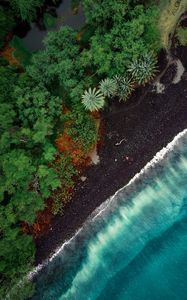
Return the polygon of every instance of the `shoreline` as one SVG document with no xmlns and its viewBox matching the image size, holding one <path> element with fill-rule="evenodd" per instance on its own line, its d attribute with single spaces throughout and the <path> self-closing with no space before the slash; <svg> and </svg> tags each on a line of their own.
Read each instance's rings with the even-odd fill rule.
<svg viewBox="0 0 187 300">
<path fill-rule="evenodd" d="M 87 178 L 84 182 L 80 181 L 75 190 L 72 200 L 68 205 L 64 215 L 55 217 L 51 225 L 51 229 L 42 236 L 36 239 L 36 265 L 40 264 L 51 255 L 61 245 L 72 237 L 78 229 L 80 229 L 87 218 L 105 201 L 117 191 L 128 183 L 155 155 L 159 151 L 169 143 L 181 131 L 187 128 L 187 77 L 185 72 L 180 82 L 176 84 L 171 84 L 172 80 L 172 70 L 168 69 L 164 76 L 164 82 L 166 88 L 163 94 L 152 93 L 149 85 L 135 91 L 134 95 L 130 98 L 128 104 L 114 102 L 110 105 L 112 113 L 105 111 L 102 116 L 105 129 L 104 144 L 98 151 L 100 159 L 100 163 L 89 168 L 81 175 Z M 176 55 L 181 61 L 187 71 L 187 47 L 178 47 Z M 129 157 L 130 161 L 124 158 Z"/>
<path fill-rule="evenodd" d="M 52 255 L 32 270 L 28 275 L 29 280 L 33 280 L 37 274 L 41 271 L 47 266 L 48 262 L 50 263 L 61 253 L 62 253 L 66 246 L 70 244 L 72 242 L 88 227 L 93 226 L 95 220 L 99 219 L 102 214 L 109 209 L 110 206 L 113 202 L 118 194 L 119 194 L 124 190 L 129 187 L 135 182 L 142 181 L 141 177 L 146 176 L 146 172 L 155 167 L 165 159 L 177 146 L 177 142 L 186 135 L 187 135 L 187 128 L 175 136 L 174 139 L 158 152 L 156 154 L 152 159 L 152 160 L 145 165 L 141 170 L 141 171 L 134 176 L 126 185 L 121 188 L 113 195 L 106 200 L 90 214 L 83 224 L 75 233 L 70 239 L 64 241 L 63 244 L 58 247 Z"/>
</svg>

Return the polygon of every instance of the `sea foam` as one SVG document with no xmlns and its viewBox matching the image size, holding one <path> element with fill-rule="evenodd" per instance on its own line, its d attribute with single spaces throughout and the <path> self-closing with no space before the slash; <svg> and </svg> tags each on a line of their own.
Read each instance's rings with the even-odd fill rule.
<svg viewBox="0 0 187 300">
<path fill-rule="evenodd" d="M 40 264 L 31 271 L 27 276 L 29 280 L 32 280 L 45 266 L 53 261 L 57 256 L 62 254 L 67 245 L 70 245 L 85 229 L 89 225 L 94 222 L 105 213 L 116 200 L 118 194 L 125 190 L 126 188 L 131 186 L 135 184 L 139 179 L 151 169 L 155 168 L 156 165 L 160 162 L 172 151 L 173 151 L 174 147 L 178 145 L 184 136 L 187 135 L 187 129 L 186 129 L 181 132 L 177 134 L 174 138 L 168 145 L 158 152 L 156 154 L 151 161 L 146 164 L 144 168 L 142 168 L 140 172 L 135 175 L 127 184 L 117 191 L 114 195 L 110 197 L 105 201 L 97 208 L 94 211 L 87 219 L 81 228 L 79 228 L 76 232 L 70 239 L 66 241 L 59 247 L 55 250 L 53 254 L 41 264 Z"/>
</svg>

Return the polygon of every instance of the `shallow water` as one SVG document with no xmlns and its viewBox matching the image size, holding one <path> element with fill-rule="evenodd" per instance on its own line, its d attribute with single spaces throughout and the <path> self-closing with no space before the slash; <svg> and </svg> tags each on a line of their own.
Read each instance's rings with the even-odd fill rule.
<svg viewBox="0 0 187 300">
<path fill-rule="evenodd" d="M 74 29 L 78 30 L 82 28 L 85 24 L 85 19 L 82 8 L 80 5 L 77 14 L 73 14 L 71 7 L 71 0 L 62 0 L 60 4 L 57 8 L 53 7 L 50 8 L 55 12 L 58 19 L 55 28 L 51 29 L 52 30 L 43 29 L 35 22 L 31 24 L 31 28 L 26 35 L 22 40 L 23 44 L 27 49 L 31 51 L 35 51 L 39 50 L 43 48 L 43 41 L 49 31 L 56 30 L 57 30 L 62 26 L 69 26 Z"/>
<path fill-rule="evenodd" d="M 37 300 L 43 299 L 74 300 L 147 300 L 151 299 L 156 300 L 172 299 L 187 300 L 187 191 L 186 187 L 187 179 L 187 132 L 181 137 L 175 142 L 165 156 L 161 159 L 163 155 L 159 154 L 156 159 L 152 162 L 124 188 L 119 191 L 114 197 L 106 202 L 105 207 L 100 214 L 89 220 L 72 241 L 66 244 L 50 261 L 35 278 L 36 286 L 36 293 L 32 299 Z"/>
</svg>

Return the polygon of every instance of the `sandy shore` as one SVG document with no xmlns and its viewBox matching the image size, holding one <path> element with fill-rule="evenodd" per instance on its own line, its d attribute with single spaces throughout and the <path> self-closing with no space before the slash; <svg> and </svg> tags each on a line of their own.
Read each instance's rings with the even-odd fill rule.
<svg viewBox="0 0 187 300">
<path fill-rule="evenodd" d="M 103 113 L 102 127 L 104 125 L 104 144 L 98 151 L 100 163 L 89 168 L 82 176 L 87 178 L 84 182 L 80 181 L 76 189 L 72 200 L 63 216 L 58 216 L 54 219 L 49 232 L 36 240 L 36 264 L 47 258 L 51 253 L 67 239 L 71 237 L 84 222 L 91 212 L 110 196 L 114 194 L 118 189 L 122 187 L 138 172 L 142 169 L 144 165 L 152 159 L 154 155 L 171 141 L 175 135 L 187 127 L 187 72 L 185 71 L 180 82 L 176 84 L 171 84 L 176 74 L 174 66 L 171 66 L 161 80 L 165 87 L 164 93 L 157 94 L 152 91 L 152 85 L 136 90 L 127 104 L 115 102 L 111 103 L 110 108 Z M 187 47 L 181 47 L 176 50 L 176 55 L 181 61 L 185 69 L 187 69 Z"/>
</svg>

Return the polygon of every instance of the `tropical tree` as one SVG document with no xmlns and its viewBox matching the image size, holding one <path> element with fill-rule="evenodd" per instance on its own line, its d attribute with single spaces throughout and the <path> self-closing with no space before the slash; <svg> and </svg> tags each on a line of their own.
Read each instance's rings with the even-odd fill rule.
<svg viewBox="0 0 187 300">
<path fill-rule="evenodd" d="M 155 76 L 156 70 L 156 58 L 153 54 L 149 53 L 143 54 L 140 58 L 133 61 L 128 68 L 128 71 L 132 76 L 138 84 L 144 84 L 150 80 Z"/>
<path fill-rule="evenodd" d="M 107 97 L 110 97 L 115 95 L 117 91 L 117 85 L 115 80 L 113 79 L 107 78 L 103 80 L 100 83 L 99 88 L 103 95 Z"/>
<path fill-rule="evenodd" d="M 1 6 L 0 7 L 0 47 L 2 47 L 4 42 L 4 40 L 8 32 L 11 32 L 15 24 L 14 18 L 13 16 L 13 12 L 9 9 L 5 7 Z"/>
<path fill-rule="evenodd" d="M 114 77 L 117 86 L 117 90 L 116 94 L 119 98 L 120 101 L 126 101 L 129 96 L 133 90 L 133 86 L 134 84 L 132 80 L 127 76 L 115 76 L 115 79 Z"/>
<path fill-rule="evenodd" d="M 96 88 L 91 89 L 90 87 L 88 90 L 86 90 L 82 96 L 82 102 L 86 109 L 92 111 L 96 111 L 102 108 L 103 108 L 104 104 L 105 104 L 105 100 L 104 96 L 101 92 L 100 90 L 96 90 Z"/>
<path fill-rule="evenodd" d="M 44 4 L 44 0 L 29 0 L 31 1 L 25 0 L 9 0 L 12 7 L 15 12 L 19 15 L 20 15 L 23 20 L 31 20 L 35 17 L 36 13 L 36 9 Z"/>
</svg>

